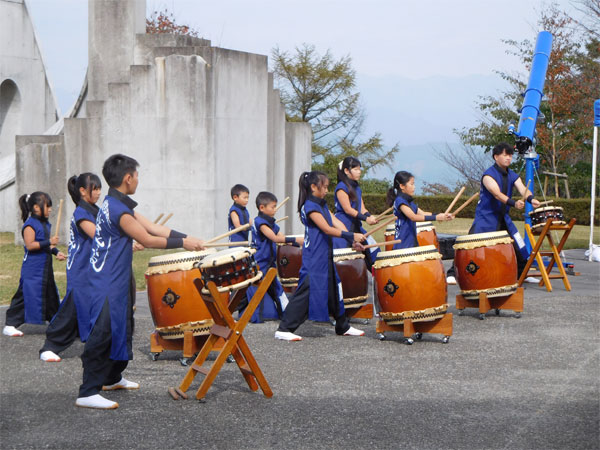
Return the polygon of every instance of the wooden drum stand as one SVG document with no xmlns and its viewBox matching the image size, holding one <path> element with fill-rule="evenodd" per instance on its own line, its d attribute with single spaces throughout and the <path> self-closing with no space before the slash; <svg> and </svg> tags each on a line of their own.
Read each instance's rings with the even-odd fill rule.
<svg viewBox="0 0 600 450">
<path fill-rule="evenodd" d="M 458 314 L 462 315 L 465 308 L 479 308 L 479 319 L 485 319 L 485 314 L 494 308 L 496 315 L 499 315 L 501 309 L 511 310 L 515 312 L 515 318 L 520 318 L 524 308 L 524 288 L 518 287 L 515 293 L 508 296 L 496 297 L 488 297 L 486 293 L 484 292 L 479 293 L 479 298 L 474 300 L 466 299 L 459 293 L 456 297 L 456 307 L 459 311 Z"/>
<path fill-rule="evenodd" d="M 383 320 L 378 320 L 376 324 L 376 331 L 380 340 L 385 340 L 385 331 L 402 332 L 405 339 L 405 344 L 410 345 L 414 344 L 413 334 L 418 341 L 422 338 L 422 333 L 434 333 L 443 334 L 442 343 L 448 343 L 450 337 L 453 333 L 452 313 L 446 313 L 441 318 L 425 322 L 414 322 L 409 319 L 405 319 L 402 324 L 394 325 L 389 325 Z"/>
<path fill-rule="evenodd" d="M 214 324 L 211 328 L 209 336 L 195 360 L 188 370 L 183 380 L 177 388 L 170 387 L 168 391 L 174 400 L 181 398 L 187 399 L 186 393 L 197 373 L 203 373 L 205 377 L 196 393 L 196 399 L 203 401 L 206 394 L 229 355 L 232 355 L 241 373 L 252 391 L 257 391 L 259 386 L 266 397 L 270 398 L 273 394 L 264 376 L 252 354 L 242 334 L 252 315 L 259 304 L 277 273 L 276 268 L 270 268 L 259 285 L 256 292 L 248 304 L 243 314 L 237 322 L 233 319 L 232 314 L 245 292 L 247 286 L 236 291 L 229 301 L 229 292 L 220 292 L 214 282 L 210 281 L 206 284 L 209 294 L 201 293 L 204 285 L 200 279 L 195 279 L 194 283 L 213 318 Z M 216 345 L 221 338 L 225 343 L 218 352 L 217 357 L 210 367 L 202 367 L 210 352 L 217 350 Z"/>
</svg>

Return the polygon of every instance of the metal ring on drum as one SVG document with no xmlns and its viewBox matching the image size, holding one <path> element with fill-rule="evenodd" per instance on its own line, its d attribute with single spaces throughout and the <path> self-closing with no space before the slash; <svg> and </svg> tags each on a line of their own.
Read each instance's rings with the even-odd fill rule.
<svg viewBox="0 0 600 450">
<path fill-rule="evenodd" d="M 543 207 L 537 208 L 530 213 L 531 222 L 532 224 L 531 229 L 534 234 L 540 234 L 542 229 L 548 220 L 551 219 L 553 225 L 566 225 L 566 223 L 563 208 L 554 206 Z"/>
</svg>

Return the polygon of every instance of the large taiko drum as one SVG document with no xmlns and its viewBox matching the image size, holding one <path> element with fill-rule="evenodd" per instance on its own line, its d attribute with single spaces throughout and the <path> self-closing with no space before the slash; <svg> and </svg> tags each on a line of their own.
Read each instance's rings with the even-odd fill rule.
<svg viewBox="0 0 600 450">
<path fill-rule="evenodd" d="M 200 274 L 197 268 L 201 261 L 208 255 L 216 253 L 214 248 L 198 252 L 181 252 L 157 256 L 150 258 L 147 271 L 145 272 L 150 310 L 156 329 L 160 336 L 166 339 L 177 339 L 184 338 L 184 331 L 191 330 L 195 336 L 208 334 L 213 321 L 193 282 Z"/>
<path fill-rule="evenodd" d="M 276 263 L 281 284 L 285 292 L 293 292 L 297 287 L 299 279 L 299 275 L 302 263 L 302 247 L 299 247 L 289 244 L 282 243 L 277 245 Z M 303 237 L 303 235 L 294 235 L 290 237 Z"/>
<path fill-rule="evenodd" d="M 366 304 L 368 297 L 368 282 L 367 269 L 364 261 L 365 255 L 355 251 L 351 248 L 333 249 L 333 257 L 336 269 L 341 281 L 342 287 L 343 299 L 345 308 L 359 308 Z"/>
<path fill-rule="evenodd" d="M 391 241 L 395 239 L 395 226 L 396 228 L 395 222 L 392 223 L 386 226 L 384 234 L 384 239 L 386 242 Z M 384 247 L 385 251 L 389 251 L 393 250 L 393 244 L 389 244 Z"/>
<path fill-rule="evenodd" d="M 204 258 L 200 266 L 201 278 L 205 285 L 210 281 L 215 283 L 219 292 L 228 292 L 246 287 L 262 278 L 262 273 L 259 269 L 254 257 L 256 250 L 252 248 L 241 247 L 237 247 L 220 251 Z M 205 286 L 202 290 L 202 294 L 208 294 L 209 290 Z"/>
<path fill-rule="evenodd" d="M 541 207 L 534 210 L 530 213 L 530 216 L 532 225 L 531 229 L 534 234 L 540 234 L 544 226 L 549 219 L 551 219 L 553 225 L 566 225 L 563 208 L 561 207 L 548 206 L 550 207 Z"/>
<path fill-rule="evenodd" d="M 515 252 L 512 244 L 513 240 L 506 231 L 493 232 L 458 236 L 454 245 L 455 253 L 454 263 L 456 271 L 456 278 L 461 290 L 461 295 L 466 299 L 472 300 L 478 298 L 480 293 L 484 293 L 489 297 L 503 297 L 508 296 L 517 291 L 517 265 Z"/>
<path fill-rule="evenodd" d="M 419 246 L 434 245 L 439 253 L 440 249 L 440 245 L 438 240 L 436 231 L 435 227 L 432 222 L 416 222 L 417 241 Z"/>
<path fill-rule="evenodd" d="M 381 308 L 380 317 L 387 323 L 391 325 L 403 324 L 405 320 L 409 319 L 414 322 L 432 321 L 443 317 L 448 308 L 446 279 L 440 254 L 434 245 L 388 251 L 379 253 L 374 264 L 374 279 L 379 302 Z"/>
</svg>

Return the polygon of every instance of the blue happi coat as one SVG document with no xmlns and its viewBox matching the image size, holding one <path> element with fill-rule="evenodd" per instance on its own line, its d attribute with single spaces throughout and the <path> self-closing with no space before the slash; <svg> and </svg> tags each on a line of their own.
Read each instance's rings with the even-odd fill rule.
<svg viewBox="0 0 600 450">
<path fill-rule="evenodd" d="M 90 317 L 90 305 L 88 285 L 89 260 L 91 253 L 93 241 L 80 227 L 81 221 L 88 221 L 95 224 L 99 208 L 83 200 L 78 203 L 71 219 L 67 262 L 66 266 L 67 272 L 67 291 L 64 298 L 66 300 L 70 296 L 76 307 L 78 327 L 80 338 L 82 342 L 86 341 L 91 330 Z M 61 307 L 66 304 L 63 300 Z"/>
<path fill-rule="evenodd" d="M 231 219 L 231 213 L 236 212 L 239 219 L 240 225 L 244 225 L 249 223 L 249 214 L 247 208 L 234 203 L 230 208 L 228 215 L 228 230 L 230 231 L 236 228 L 233 223 Z M 248 229 L 237 232 L 229 237 L 230 242 L 248 241 L 249 233 Z"/>
<path fill-rule="evenodd" d="M 271 268 L 276 268 L 276 243 L 265 237 L 261 230 L 262 225 L 269 227 L 275 235 L 279 233 L 280 228 L 275 222 L 275 218 L 260 213 L 254 220 L 252 227 L 252 242 L 253 246 L 256 250 L 254 257 L 263 275 Z M 284 305 L 282 305 L 280 299 L 283 294 L 283 289 L 278 278 L 274 278 L 273 282 L 276 298 L 272 298 L 269 292 L 266 292 L 261 302 L 253 314 L 251 320 L 252 323 L 260 323 L 265 319 L 280 319 L 278 309 L 282 312 Z M 257 289 L 254 285 L 247 288 L 247 295 L 249 300 L 253 296 Z"/>
<path fill-rule="evenodd" d="M 49 247 L 42 249 L 29 251 L 24 245 L 24 254 L 19 285 L 19 289 L 22 289 L 25 313 L 25 323 L 38 324 L 44 324 L 46 319 L 47 302 L 46 293 L 47 284 L 51 282 L 54 286 L 53 278 L 52 255 Z M 50 239 L 51 234 L 51 225 L 46 219 L 36 215 L 31 215 L 24 223 L 22 227 L 22 235 L 26 227 L 31 227 L 35 233 L 35 241 L 41 242 Z M 56 295 L 58 299 L 58 289 Z"/>
<path fill-rule="evenodd" d="M 518 174 L 509 169 L 505 171 L 495 163 L 483 173 L 481 180 L 480 195 L 476 209 L 474 221 L 469 233 L 474 234 L 498 231 L 506 228 L 511 237 L 515 240 L 523 257 L 527 259 L 529 254 L 522 238 L 516 227 L 509 216 L 508 212 L 510 207 L 495 198 L 487 189 L 483 183 L 483 177 L 488 176 L 492 177 L 498 185 L 502 193 L 511 198 L 514 184 L 519 178 Z"/>
<path fill-rule="evenodd" d="M 123 232 L 119 224 L 120 219 L 123 214 L 135 215 L 133 210 L 138 204 L 123 193 L 111 188 L 101 207 L 96 220 L 96 232 L 92 246 L 91 256 L 89 262 L 89 294 L 91 305 L 90 315 L 92 328 L 99 316 L 105 303 L 108 302 L 110 313 L 112 340 L 110 358 L 114 360 L 127 360 L 132 359 L 131 339 L 132 327 L 131 279 L 132 273 L 132 238 Z"/>
<path fill-rule="evenodd" d="M 340 286 L 340 280 L 333 262 L 333 248 L 332 237 L 322 232 L 309 217 L 311 212 L 318 212 L 324 217 L 328 224 L 332 227 L 332 219 L 325 200 L 310 195 L 301 209 L 301 219 L 305 227 L 305 232 L 302 256 L 302 264 L 299 277 L 298 287 L 302 286 L 308 275 L 309 285 L 309 306 L 308 319 L 315 321 L 329 322 L 328 300 L 330 283 L 329 279 L 330 267 L 335 280 L 336 292 L 332 294 L 339 300 L 339 314 L 344 314 L 344 306 Z"/>
<path fill-rule="evenodd" d="M 393 212 L 396 217 L 395 228 L 395 239 L 401 239 L 402 242 L 393 245 L 393 250 L 407 248 L 418 247 L 416 227 L 416 222 L 408 218 L 401 210 L 401 205 L 406 205 L 416 214 L 418 210 L 418 207 L 410 195 L 400 192 L 395 199 Z"/>
</svg>

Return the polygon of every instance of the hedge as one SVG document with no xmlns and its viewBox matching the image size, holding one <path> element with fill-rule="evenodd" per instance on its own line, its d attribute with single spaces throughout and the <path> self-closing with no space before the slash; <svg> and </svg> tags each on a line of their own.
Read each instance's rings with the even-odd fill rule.
<svg viewBox="0 0 600 450">
<path fill-rule="evenodd" d="M 590 225 L 590 210 L 591 198 L 567 199 L 547 198 L 554 201 L 549 206 L 555 206 L 562 207 L 567 221 L 572 218 L 576 218 L 579 225 Z M 416 196 L 415 201 L 423 211 L 443 212 L 455 197 L 444 195 L 438 196 Z M 375 215 L 381 213 L 387 208 L 386 201 L 386 196 L 383 194 L 363 194 L 363 200 L 368 210 Z M 459 217 L 466 218 L 474 218 L 477 201 L 474 201 L 459 213 Z M 523 212 L 511 207 L 510 212 L 511 219 L 522 220 L 523 216 Z M 600 222 L 600 209 L 598 200 L 597 199 L 595 211 L 595 223 Z M 327 195 L 327 201 L 329 206 L 332 211 L 334 210 L 334 200 L 333 195 Z M 469 197 L 463 196 L 457 203 L 454 209 L 461 205 Z"/>
</svg>

